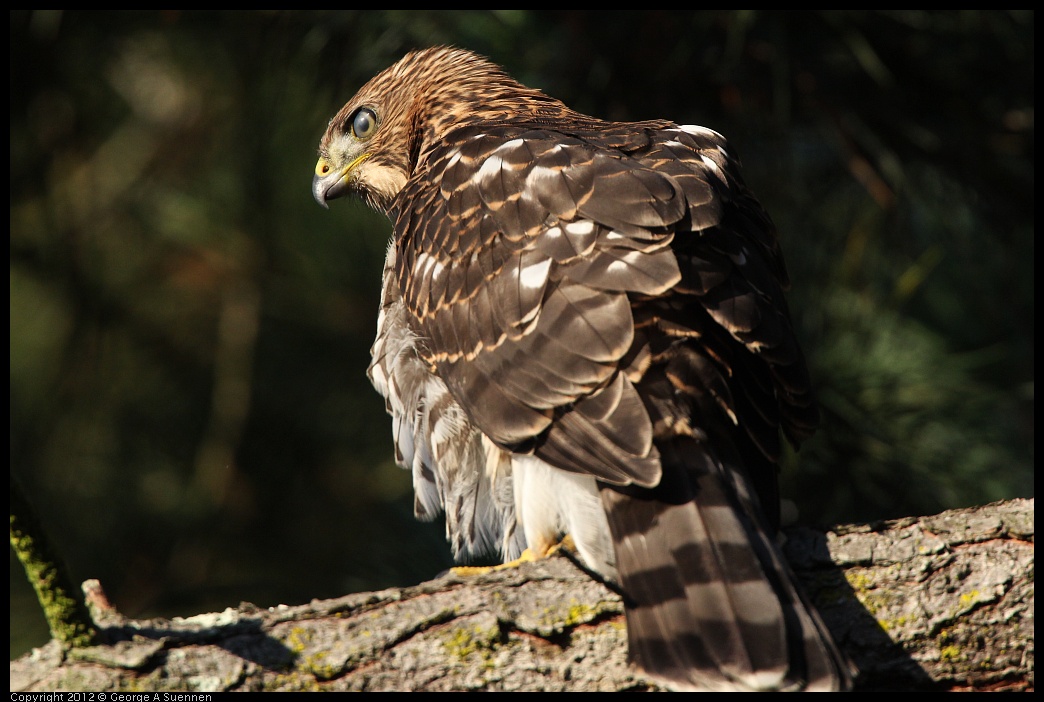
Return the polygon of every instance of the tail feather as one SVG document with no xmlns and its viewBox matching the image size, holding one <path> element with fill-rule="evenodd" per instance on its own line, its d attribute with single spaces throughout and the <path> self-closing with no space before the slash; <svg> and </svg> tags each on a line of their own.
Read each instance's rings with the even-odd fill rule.
<svg viewBox="0 0 1044 702">
<path fill-rule="evenodd" d="M 664 479 L 652 490 L 602 485 L 601 492 L 616 546 L 617 566 L 626 601 L 630 661 L 653 679 L 674 688 L 704 690 L 840 690 L 850 686 L 847 666 L 815 611 L 807 603 L 762 517 L 757 501 L 746 488 L 747 481 L 735 468 L 724 465 L 702 442 L 684 438 L 663 448 Z"/>
</svg>

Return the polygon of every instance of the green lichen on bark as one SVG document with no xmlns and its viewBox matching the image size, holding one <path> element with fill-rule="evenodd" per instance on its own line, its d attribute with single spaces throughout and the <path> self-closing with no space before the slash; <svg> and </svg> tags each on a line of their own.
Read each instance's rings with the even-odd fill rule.
<svg viewBox="0 0 1044 702">
<path fill-rule="evenodd" d="M 69 578 L 53 552 L 30 506 L 12 475 L 10 482 L 10 538 L 12 547 L 24 567 L 28 580 L 34 589 L 53 638 L 65 645 L 74 647 L 87 646 L 94 642 L 96 633 L 85 606 L 77 596 Z"/>
</svg>

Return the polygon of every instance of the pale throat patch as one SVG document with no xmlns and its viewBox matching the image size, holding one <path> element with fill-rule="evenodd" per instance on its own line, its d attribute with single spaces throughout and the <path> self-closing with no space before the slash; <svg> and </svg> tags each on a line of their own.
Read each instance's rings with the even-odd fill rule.
<svg viewBox="0 0 1044 702">
<path fill-rule="evenodd" d="M 378 195 L 382 200 L 389 201 L 395 198 L 407 182 L 406 174 L 400 169 L 375 163 L 370 159 L 357 166 L 358 177 L 361 181 L 366 183 L 369 189 Z"/>
</svg>

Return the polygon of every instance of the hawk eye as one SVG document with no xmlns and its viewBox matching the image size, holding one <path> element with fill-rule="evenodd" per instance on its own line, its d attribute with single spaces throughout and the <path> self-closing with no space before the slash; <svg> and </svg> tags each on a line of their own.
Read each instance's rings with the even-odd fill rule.
<svg viewBox="0 0 1044 702">
<path fill-rule="evenodd" d="M 351 120 L 351 129 L 352 135 L 359 139 L 367 139 L 371 137 L 376 130 L 377 124 L 376 114 L 370 108 L 362 107 L 356 110 Z"/>
</svg>

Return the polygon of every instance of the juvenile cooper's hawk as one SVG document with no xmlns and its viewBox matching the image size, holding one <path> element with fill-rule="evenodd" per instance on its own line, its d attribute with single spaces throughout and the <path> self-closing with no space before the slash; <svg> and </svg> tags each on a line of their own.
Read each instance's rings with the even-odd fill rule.
<svg viewBox="0 0 1044 702">
<path fill-rule="evenodd" d="M 795 338 L 784 296 L 788 280 L 772 222 L 741 180 L 737 163 L 722 136 L 709 129 L 663 121 L 616 123 L 589 117 L 515 81 L 483 57 L 458 49 L 437 48 L 413 52 L 368 82 L 333 118 L 321 142 L 312 191 L 319 204 L 352 193 L 389 217 L 395 227 L 388 251 L 370 379 L 388 402 L 398 463 L 413 472 L 416 516 L 429 520 L 443 510 L 455 557 L 463 558 L 496 549 L 509 560 L 526 547 L 543 554 L 564 534 L 570 534 L 584 563 L 620 585 L 625 597 L 630 660 L 654 680 L 685 689 L 837 689 L 849 686 L 847 667 L 818 616 L 809 608 L 774 541 L 778 525 L 777 467 L 783 434 L 795 444 L 811 434 L 818 420 L 805 363 Z"/>
</svg>

